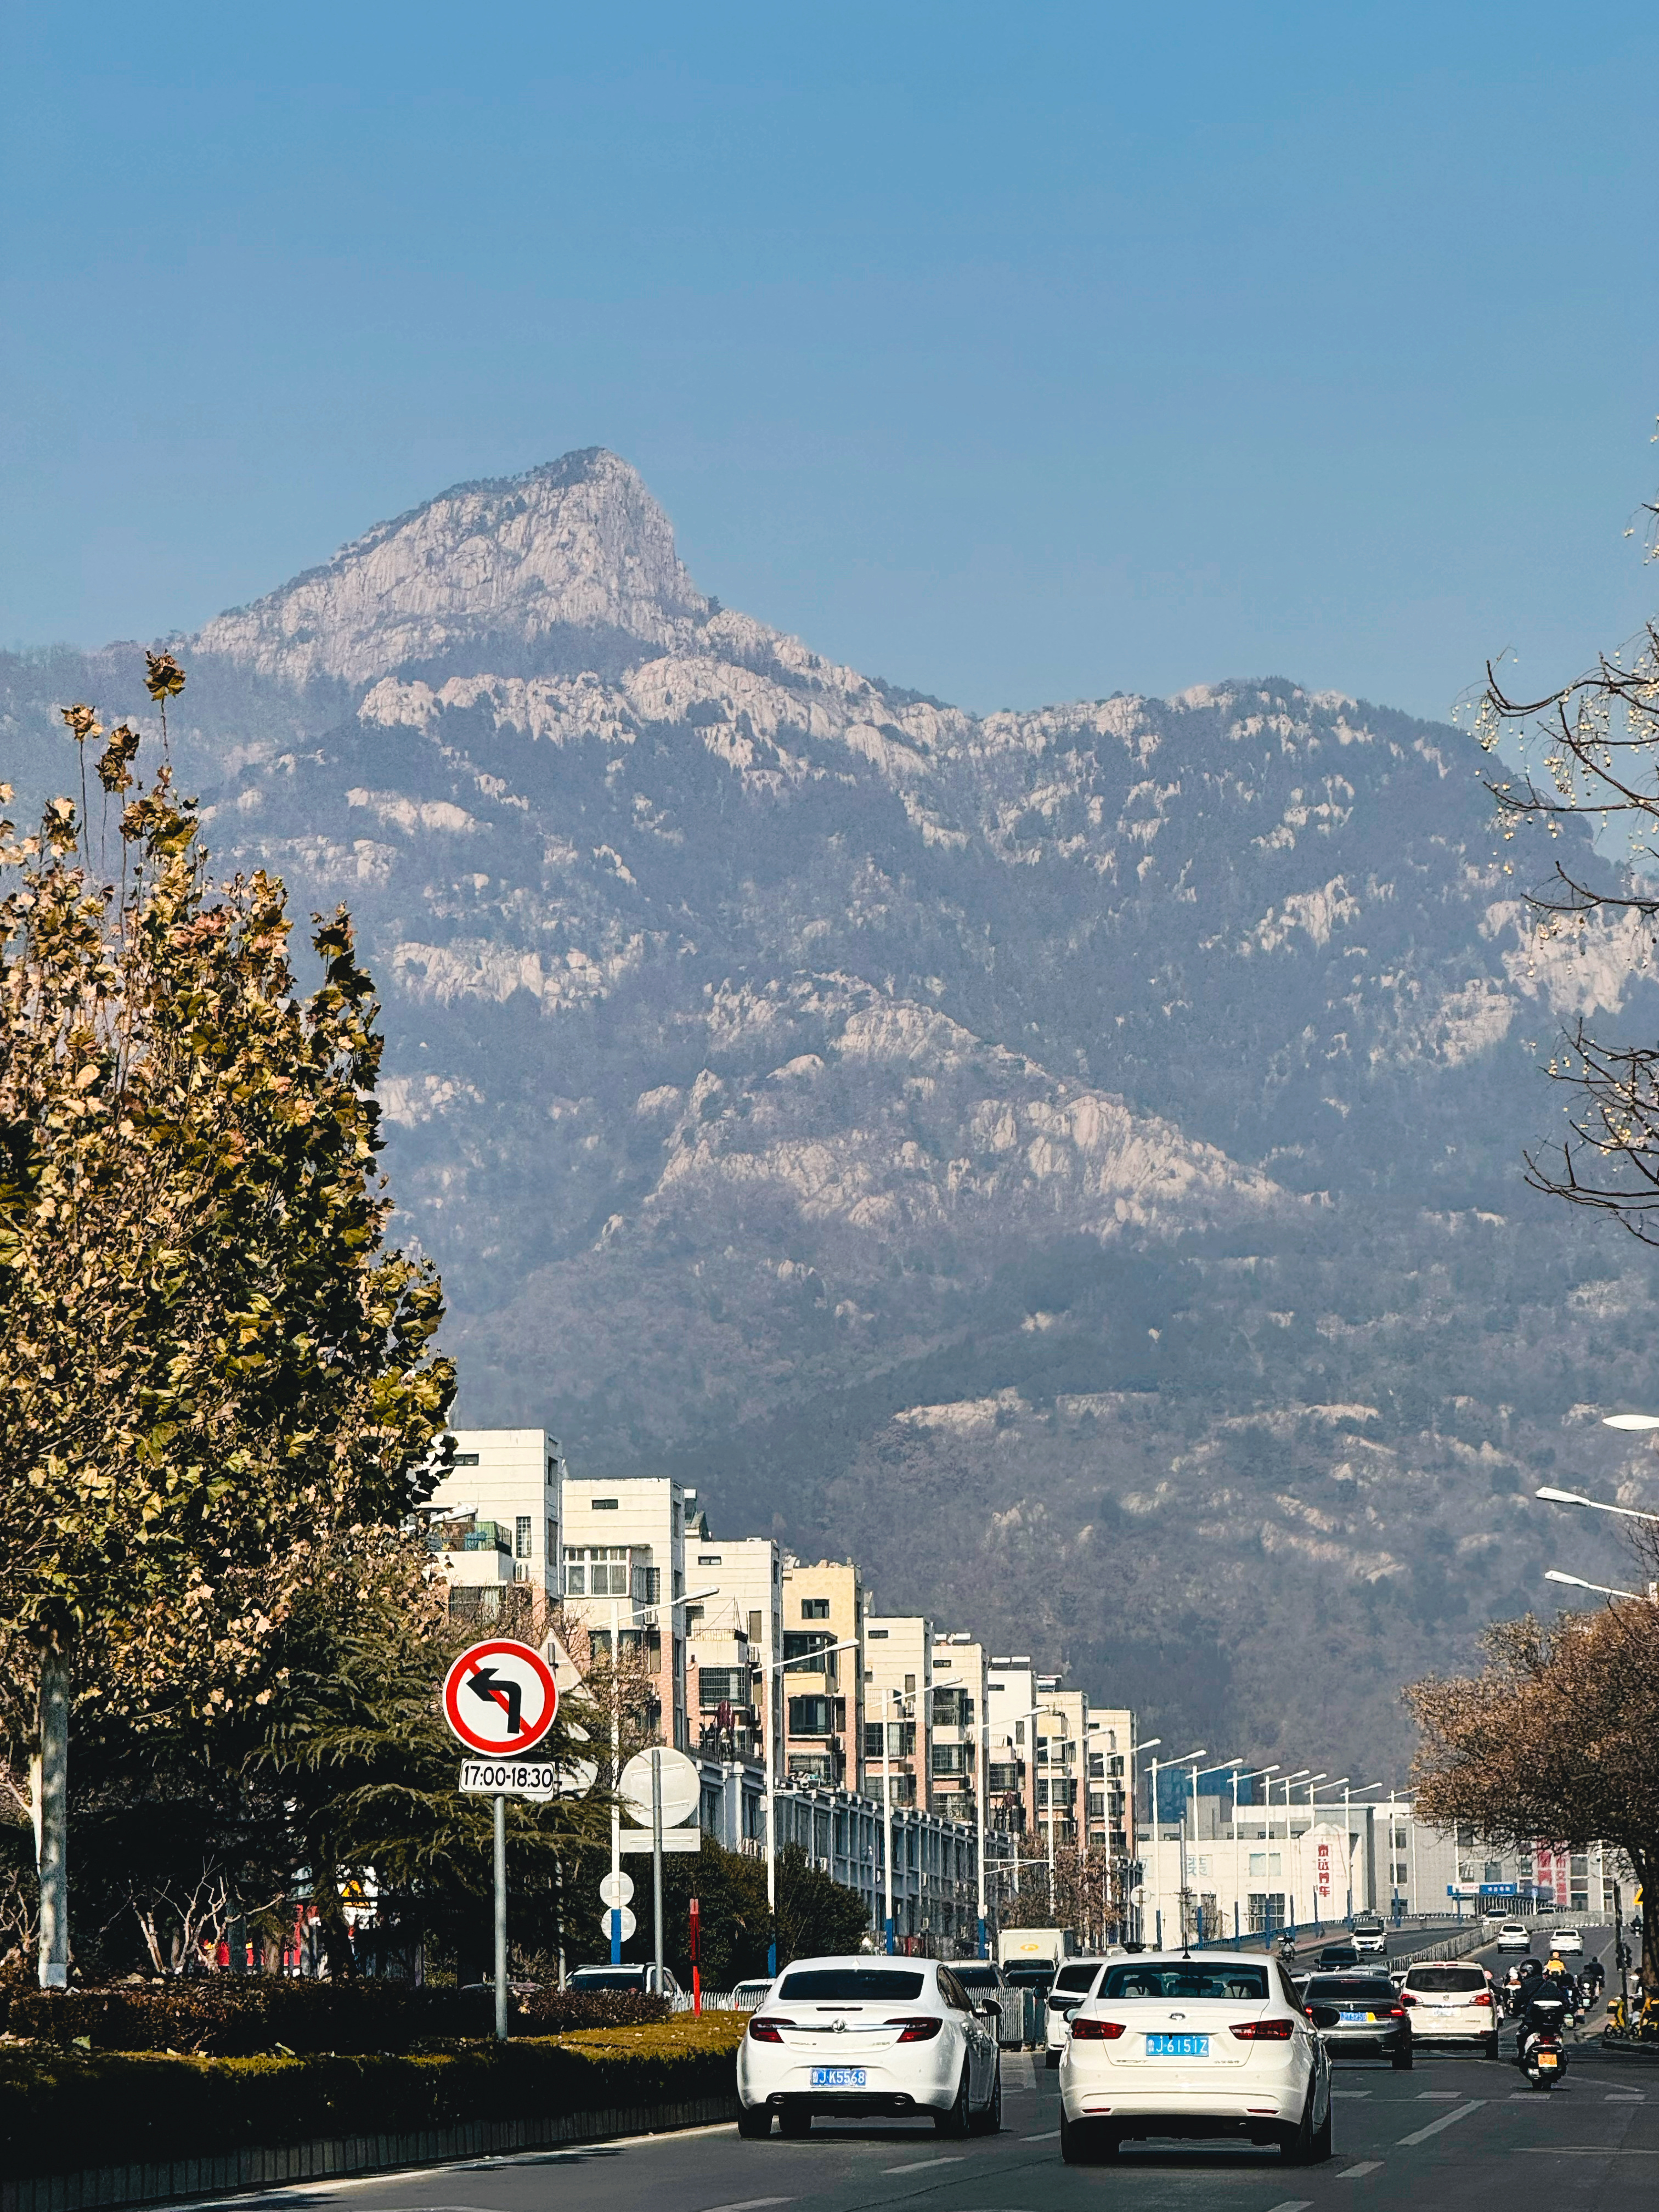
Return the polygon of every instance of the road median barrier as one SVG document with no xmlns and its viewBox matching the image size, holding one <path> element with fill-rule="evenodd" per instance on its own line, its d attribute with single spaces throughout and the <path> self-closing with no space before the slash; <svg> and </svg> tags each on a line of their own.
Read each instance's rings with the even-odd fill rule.
<svg viewBox="0 0 1659 2212">
<path fill-rule="evenodd" d="M 77 2212 L 172 2202 L 295 2183 L 717 2123 L 737 2116 L 734 2058 L 746 2016 L 729 2013 L 641 2027 L 600 2028 L 408 2054 L 281 2053 L 230 2058 L 102 2051 L 15 2042 L 0 2045 L 0 2212 Z"/>
</svg>

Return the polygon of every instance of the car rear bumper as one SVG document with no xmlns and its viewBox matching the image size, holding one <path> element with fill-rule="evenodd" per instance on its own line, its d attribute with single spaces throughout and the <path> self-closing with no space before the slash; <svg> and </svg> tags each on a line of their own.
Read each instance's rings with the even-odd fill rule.
<svg viewBox="0 0 1659 2212">
<path fill-rule="evenodd" d="M 745 2038 L 736 2072 L 739 2098 L 747 2107 L 788 2106 L 825 2112 L 865 2113 L 949 2111 L 957 2091 L 960 2067 L 939 2045 L 917 2045 L 918 2055 L 927 2053 L 927 2062 L 899 2068 L 876 2063 L 876 2054 L 857 2061 L 762 2047 L 764 2056 Z M 838 2088 L 814 2085 L 811 2078 L 814 2067 L 861 2063 L 866 2077 L 862 2087 Z"/>
<path fill-rule="evenodd" d="M 1297 2125 L 1302 2118 L 1308 2094 L 1306 2081 L 1288 2080 L 1273 2083 L 1179 2087 L 1163 2082 L 1123 2085 L 1114 2081 L 1062 2085 L 1062 2100 L 1068 2124 L 1105 2118 L 1126 2125 L 1146 2122 L 1141 2133 L 1173 2136 L 1225 2132 L 1242 2128 Z"/>
<path fill-rule="evenodd" d="M 1322 2029 L 1321 2036 L 1329 2057 L 1392 2054 L 1412 2049 L 1412 2031 L 1403 2022 Z"/>
</svg>

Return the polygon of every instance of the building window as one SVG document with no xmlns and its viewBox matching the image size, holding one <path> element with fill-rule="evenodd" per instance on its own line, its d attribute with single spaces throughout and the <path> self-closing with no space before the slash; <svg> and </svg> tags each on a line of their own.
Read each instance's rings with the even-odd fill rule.
<svg viewBox="0 0 1659 2212">
<path fill-rule="evenodd" d="M 712 1554 L 698 1554 L 697 1559 L 697 1565 L 704 1567 L 722 1565 L 722 1555 Z"/>
<path fill-rule="evenodd" d="M 596 1511 L 618 1510 L 620 1502 L 616 1498 L 595 1498 L 589 1500 L 590 1510 Z"/>
<path fill-rule="evenodd" d="M 788 1701 L 788 1729 L 791 1735 L 807 1737 L 829 1737 L 833 1732 L 833 1702 L 829 1697 L 807 1695 L 791 1698 Z"/>
<path fill-rule="evenodd" d="M 521 1561 L 532 1558 L 532 1517 L 528 1516 L 515 1516 L 514 1558 Z"/>
<path fill-rule="evenodd" d="M 803 1620 L 828 1620 L 830 1616 L 830 1601 L 828 1597 L 803 1598 L 800 1607 L 800 1613 Z"/>
<path fill-rule="evenodd" d="M 456 1467 L 477 1467 L 480 1462 L 480 1455 L 477 1453 L 456 1453 L 451 1463 Z"/>
<path fill-rule="evenodd" d="M 582 1596 L 586 1595 L 586 1567 L 581 1565 L 567 1565 L 564 1570 L 564 1584 L 565 1595 L 572 1596 Z"/>
<path fill-rule="evenodd" d="M 796 1671 L 825 1672 L 823 1657 L 832 1640 L 831 1632 L 822 1631 L 785 1632 L 783 1656 L 786 1662 L 793 1663 Z M 819 1664 L 809 1668 L 804 1663 L 817 1658 Z"/>
<path fill-rule="evenodd" d="M 907 1673 L 903 1679 L 903 1689 L 906 1694 L 911 1694 L 915 1692 L 916 1686 L 916 1679 L 914 1673 Z"/>
<path fill-rule="evenodd" d="M 545 1556 L 550 1566 L 559 1559 L 556 1522 L 550 1517 L 545 1522 Z"/>
<path fill-rule="evenodd" d="M 973 1702 L 964 1689 L 958 1686 L 935 1686 L 933 1692 L 933 1720 L 935 1728 L 966 1729 L 974 1725 Z"/>
<path fill-rule="evenodd" d="M 743 1668 L 699 1668 L 698 1681 L 699 1706 L 703 1711 L 714 1710 L 724 1703 L 737 1706 L 746 1706 L 749 1695 L 749 1669 Z"/>
<path fill-rule="evenodd" d="M 1020 1767 L 1016 1762 L 998 1762 L 990 1764 L 988 1771 L 988 1786 L 992 1792 L 999 1794 L 1018 1793 L 1020 1784 Z"/>
<path fill-rule="evenodd" d="M 961 1744 L 937 1743 L 932 1747 L 931 1760 L 932 1772 L 936 1777 L 961 1776 L 968 1771 L 968 1747 Z"/>
<path fill-rule="evenodd" d="M 884 1640 L 888 1640 L 890 1632 L 872 1628 L 867 1631 L 867 1638 L 869 1641 Z"/>
</svg>

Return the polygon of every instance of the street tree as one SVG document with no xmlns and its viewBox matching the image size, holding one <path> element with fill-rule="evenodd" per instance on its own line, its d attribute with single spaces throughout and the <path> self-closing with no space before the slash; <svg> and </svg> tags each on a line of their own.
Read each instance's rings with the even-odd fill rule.
<svg viewBox="0 0 1659 2212">
<path fill-rule="evenodd" d="M 1521 834 L 1534 829 L 1555 841 L 1552 866 L 1524 893 L 1541 949 L 1594 954 L 1626 973 L 1650 968 L 1659 906 L 1652 879 L 1659 847 L 1659 617 L 1632 640 L 1567 683 L 1535 696 L 1520 696 L 1492 665 L 1475 714 L 1476 735 L 1495 762 L 1489 782 L 1505 837 L 1523 854 Z M 1595 1018 L 1581 1013 L 1563 1034 L 1547 1064 L 1549 1075 L 1565 1091 L 1566 1134 L 1527 1155 L 1528 1179 L 1540 1190 L 1606 1214 L 1644 1242 L 1659 1243 L 1659 1043 L 1608 1036 Z M 1561 842 L 1568 825 L 1577 821 L 1599 832 L 1604 858 L 1585 836 Z M 1659 506 L 1648 506 L 1649 524 L 1659 526 Z M 1650 559 L 1659 554 L 1659 535 L 1650 535 Z"/>
<path fill-rule="evenodd" d="M 1640 1596 L 1611 1603 L 1600 1612 L 1563 1615 L 1552 1627 L 1530 1618 L 1492 1627 L 1485 1638 L 1488 1662 L 1477 1676 L 1419 1680 L 1406 1692 L 1422 1733 L 1413 1777 L 1419 1816 L 1439 1826 L 1463 1826 L 1520 1852 L 1540 1842 L 1581 1851 L 1601 1841 L 1624 1852 L 1648 1901 L 1659 1895 L 1659 1605 Z M 1644 1977 L 1650 1989 L 1659 1989 L 1659 1910 L 1644 1907 Z"/>
<path fill-rule="evenodd" d="M 0 1679 L 13 1765 L 27 1745 L 41 1831 L 41 1978 L 61 1981 L 67 1969 L 66 1748 L 70 1704 L 115 1714 L 133 1732 L 190 1726 L 208 1737 L 261 1711 L 277 1693 L 282 1632 L 324 1564 L 363 1530 L 396 1527 L 424 1494 L 454 1389 L 453 1367 L 433 1347 L 443 1307 L 434 1271 L 385 1243 L 392 1201 L 379 1171 L 378 1009 L 344 910 L 316 920 L 311 940 L 322 981 L 301 996 L 283 885 L 263 872 L 211 885 L 193 803 L 176 795 L 165 763 L 146 788 L 134 776 L 139 733 L 76 704 L 64 717 L 106 796 L 119 802 L 118 883 L 94 873 L 84 801 L 51 800 L 37 836 L 0 836 Z M 149 655 L 146 685 L 162 714 L 185 678 L 168 655 Z"/>
</svg>

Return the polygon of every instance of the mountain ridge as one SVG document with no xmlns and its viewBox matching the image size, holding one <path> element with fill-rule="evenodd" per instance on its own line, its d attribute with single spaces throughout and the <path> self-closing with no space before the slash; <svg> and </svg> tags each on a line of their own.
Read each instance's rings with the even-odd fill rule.
<svg viewBox="0 0 1659 2212">
<path fill-rule="evenodd" d="M 1653 1270 L 1526 1191 L 1516 1159 L 1547 1113 L 1528 1044 L 1577 1007 L 1650 1017 L 1644 949 L 1627 928 L 1536 945 L 1461 734 L 1336 692 L 1254 679 L 979 715 L 863 676 L 702 593 L 680 564 L 668 520 L 627 463 L 596 448 L 520 477 L 452 488 L 195 637 L 172 738 L 218 865 L 276 867 L 303 908 L 349 903 L 386 1006 L 384 1109 L 400 1231 L 442 1264 L 468 1421 L 548 1420 L 592 1472 L 678 1470 L 697 1483 L 717 1522 L 864 1559 L 884 1601 L 1061 1658 L 1160 1725 L 1350 1759 L 1404 1758 L 1399 1680 L 1468 1657 L 1480 1620 L 1535 1602 L 1560 1543 L 1527 1492 L 1548 1477 L 1653 1497 L 1644 1449 L 1608 1459 L 1583 1401 L 1650 1394 L 1644 1325 Z M 60 746 L 52 705 L 137 684 L 121 655 L 1 661 L 4 724 L 40 789 Z"/>
</svg>

